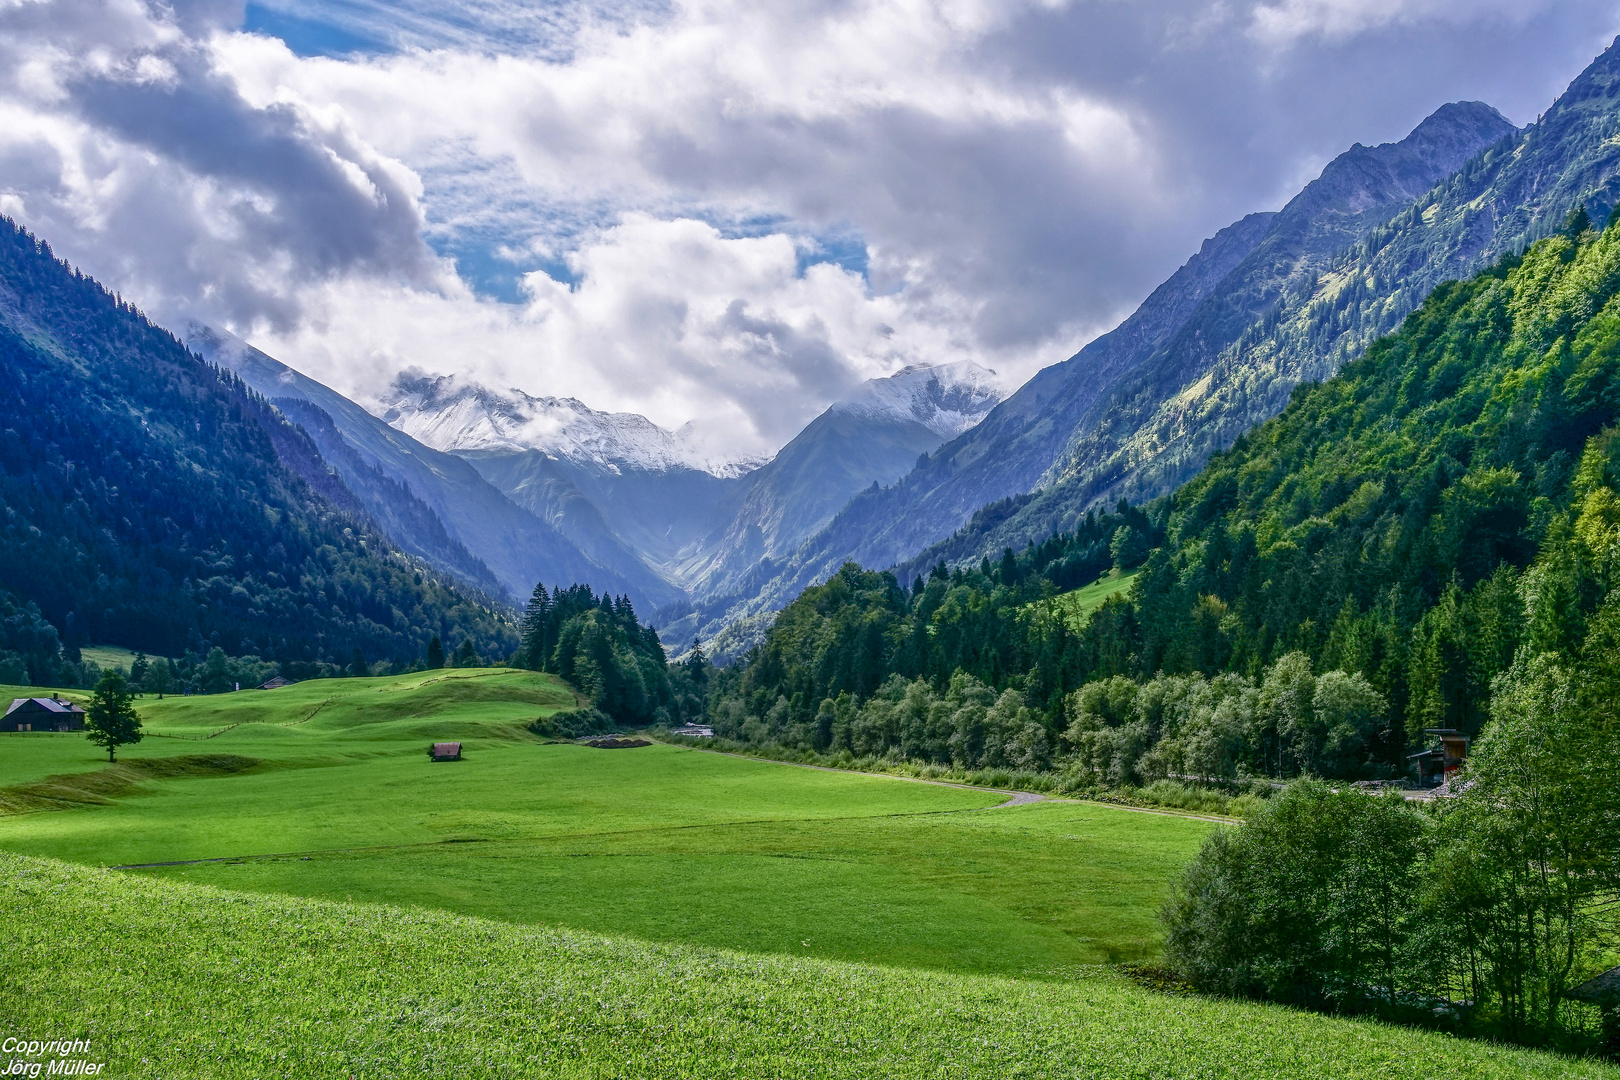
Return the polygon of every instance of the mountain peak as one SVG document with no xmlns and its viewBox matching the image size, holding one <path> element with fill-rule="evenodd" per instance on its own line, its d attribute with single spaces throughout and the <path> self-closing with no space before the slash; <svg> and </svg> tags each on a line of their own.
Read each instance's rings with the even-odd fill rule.
<svg viewBox="0 0 1620 1080">
<path fill-rule="evenodd" d="M 1372 207 L 1407 201 L 1424 193 L 1486 147 L 1519 131 L 1494 108 L 1480 101 L 1446 103 L 1429 115 L 1402 140 L 1369 147 L 1358 143 L 1329 162 L 1319 177 L 1304 188 L 1281 212 L 1282 221 L 1310 219 L 1333 207 L 1353 214 Z"/>
<path fill-rule="evenodd" d="M 667 431 L 639 414 L 600 412 L 573 398 L 537 397 L 516 389 L 499 391 L 457 376 L 429 374 L 415 369 L 400 373 L 376 403 L 378 416 L 390 425 L 429 446 L 442 451 L 493 450 L 536 450 L 554 457 L 600 466 L 612 472 L 628 469 L 656 472 L 693 469 L 719 476 L 736 476 L 759 464 L 708 453 L 695 426 L 689 423 L 678 432 Z"/>
<path fill-rule="evenodd" d="M 942 438 L 951 438 L 973 427 L 1006 396 L 1006 390 L 996 372 L 969 361 L 959 361 L 937 365 L 917 364 L 906 367 L 890 376 L 867 381 L 848 398 L 834 405 L 831 410 L 853 415 L 884 415 L 918 421 Z"/>
</svg>

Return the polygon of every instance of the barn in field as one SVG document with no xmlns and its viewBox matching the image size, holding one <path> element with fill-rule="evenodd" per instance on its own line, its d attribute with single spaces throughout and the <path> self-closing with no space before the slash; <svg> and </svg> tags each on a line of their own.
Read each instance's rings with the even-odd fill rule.
<svg viewBox="0 0 1620 1080">
<path fill-rule="evenodd" d="M 433 743 L 429 750 L 429 754 L 432 761 L 459 761 L 462 757 L 462 744 L 458 742 Z"/>
<path fill-rule="evenodd" d="M 43 731 L 78 731 L 84 729 L 85 713 L 81 707 L 71 702 L 53 697 L 14 698 L 0 722 L 0 732 Z"/>
</svg>

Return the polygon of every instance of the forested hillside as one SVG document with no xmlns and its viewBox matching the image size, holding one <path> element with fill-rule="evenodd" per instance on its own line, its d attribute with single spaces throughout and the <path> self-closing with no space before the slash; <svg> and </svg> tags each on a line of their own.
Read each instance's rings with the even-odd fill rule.
<svg viewBox="0 0 1620 1080">
<path fill-rule="evenodd" d="M 1173 342 L 1100 398 L 1032 494 L 1019 499 L 1016 507 L 976 526 L 957 543 L 981 551 L 1047 534 L 1099 499 L 1151 499 L 1192 477 L 1211 454 L 1284 407 L 1296 383 L 1324 379 L 1396 326 L 1437 284 L 1473 274 L 1495 260 L 1556 231 L 1570 212 L 1584 205 L 1600 223 L 1620 200 L 1620 145 L 1613 136 L 1620 123 L 1620 49 L 1611 46 L 1582 73 L 1534 125 L 1481 153 L 1329 259 L 1301 267 L 1271 305 L 1258 310 L 1246 326 L 1220 318 L 1219 304 L 1187 323 L 1185 341 Z"/>
<path fill-rule="evenodd" d="M 516 643 L 515 626 L 399 553 L 373 530 L 354 496 L 328 468 L 310 438 L 235 377 L 204 364 L 167 332 L 53 256 L 47 246 L 7 220 L 0 224 L 0 500 L 6 526 L 0 537 L 0 589 L 16 597 L 0 656 L 24 657 L 32 679 L 49 682 L 56 672 L 28 604 L 58 633 L 71 661 L 80 643 L 108 643 L 168 656 L 217 648 L 282 664 L 351 663 L 354 656 L 406 664 L 421 657 L 434 634 L 452 642 L 470 638 L 482 654 L 506 655 Z"/>
<path fill-rule="evenodd" d="M 1227 356 L 1233 343 L 1262 335 L 1352 249 L 1480 152 L 1515 133 L 1511 124 L 1483 102 L 1444 105 L 1400 142 L 1351 148 L 1335 159 L 1279 212 L 1251 215 L 1221 231 L 1116 329 L 1092 342 L 1069 360 L 1043 370 L 972 430 L 932 453 L 894 486 L 860 494 L 768 580 L 749 584 L 761 598 L 746 611 L 768 610 L 829 575 L 847 558 L 879 568 L 914 559 L 927 568 L 952 549 L 967 549 L 972 560 L 1073 528 L 1089 507 L 1125 496 L 1134 503 L 1163 494 L 1195 473 L 1202 461 L 1246 428 L 1280 411 L 1298 374 L 1282 384 L 1244 377 L 1257 371 L 1245 356 Z M 1133 458 L 1107 453 L 1086 461 L 1086 477 L 1075 477 L 1075 448 L 1098 436 L 1116 443 L 1157 418 L 1161 409 L 1177 426 L 1155 429 Z M 1439 277 L 1431 277 L 1397 304 L 1379 308 L 1368 326 L 1391 331 Z M 1331 373 L 1346 357 L 1320 336 L 1303 340 L 1317 376 Z M 1210 401 L 1202 379 L 1217 361 L 1227 362 L 1237 400 Z M 1145 485 L 1135 481 L 1142 468 L 1174 465 Z M 977 508 L 1000 502 L 996 513 L 970 521 Z M 1449 276 L 1475 269 L 1477 261 L 1451 269 Z"/>
<path fill-rule="evenodd" d="M 1167 775 L 1395 775 L 1424 727 L 1449 726 L 1476 733 L 1485 719 L 1492 681 L 1521 651 L 1577 655 L 1588 623 L 1620 574 L 1620 298 L 1620 228 L 1599 234 L 1577 213 L 1561 233 L 1465 282 L 1442 286 L 1400 329 L 1326 383 L 1303 386 L 1283 414 L 1247 435 L 1176 493 L 1114 531 L 1120 564 L 1129 566 L 1132 529 L 1159 545 L 1146 559 L 1129 598 L 1109 599 L 1077 634 L 1033 600 L 1056 589 L 1039 547 L 976 571 L 937 572 L 905 591 L 893 577 L 847 570 L 784 611 L 765 646 L 727 680 L 712 710 L 718 725 L 741 738 L 964 763 L 949 730 L 972 680 L 992 690 L 1031 750 L 997 764 L 1064 764 L 1116 784 Z M 1092 514 L 1081 531 L 1095 544 L 1114 522 Z M 891 705 L 911 693 L 910 720 Z"/>
</svg>

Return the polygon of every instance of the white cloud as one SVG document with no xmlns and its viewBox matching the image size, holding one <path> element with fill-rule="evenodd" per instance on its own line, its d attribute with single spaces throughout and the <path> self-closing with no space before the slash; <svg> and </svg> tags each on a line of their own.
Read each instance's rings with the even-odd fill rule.
<svg viewBox="0 0 1620 1080">
<path fill-rule="evenodd" d="M 948 324 L 910 310 L 899 296 L 872 297 L 859 275 L 825 262 L 798 273 L 798 247 L 784 234 L 729 239 L 705 222 L 628 214 L 620 224 L 599 233 L 569 258 L 581 284 L 572 289 L 537 271 L 528 277 L 529 301 L 521 306 L 492 304 L 462 292 L 408 292 L 352 280 L 333 283 L 308 300 L 309 319 L 290 334 L 262 334 L 260 344 L 277 355 L 299 356 L 308 369 L 344 372 L 343 387 L 364 400 L 406 366 L 464 374 L 479 381 L 638 412 L 672 429 L 697 416 L 711 441 L 736 454 L 768 453 L 831 400 L 865 379 L 886 375 L 910 362 L 965 358 L 976 351 Z M 348 316 L 358 309 L 369 313 L 363 324 Z"/>
<path fill-rule="evenodd" d="M 148 6 L 136 0 L 43 0 L 0 6 L 0 204 L 66 255 L 162 318 L 210 318 L 340 389 L 361 393 L 405 366 L 462 374 L 647 415 L 670 427 L 695 419 L 743 453 L 773 448 L 852 383 L 911 363 L 972 359 L 1020 380 L 1119 318 L 1219 226 L 1289 195 L 1302 169 L 1356 142 L 1396 139 L 1445 99 L 1484 98 L 1523 120 L 1547 102 L 1615 28 L 1611 2 L 1368 0 L 993 2 L 989 0 L 603 0 L 568 7 L 479 0 L 451 9 L 422 0 L 269 0 L 276 9 L 389 47 L 345 57 L 298 56 L 279 39 L 244 32 L 229 0 Z M 844 245 L 844 267 L 808 256 L 819 239 Z"/>
</svg>

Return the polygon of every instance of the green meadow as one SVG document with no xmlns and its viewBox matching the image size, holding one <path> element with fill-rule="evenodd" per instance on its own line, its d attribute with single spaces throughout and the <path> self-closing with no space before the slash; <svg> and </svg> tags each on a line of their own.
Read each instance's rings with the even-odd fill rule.
<svg viewBox="0 0 1620 1080">
<path fill-rule="evenodd" d="M 1059 595 L 1034 606 L 1040 607 L 1044 606 L 1061 617 L 1070 628 L 1078 632 L 1083 629 L 1093 613 L 1110 598 L 1127 594 L 1140 571 L 1136 570 L 1121 572 L 1116 569 L 1104 575 L 1091 584 Z"/>
<path fill-rule="evenodd" d="M 0 734 L 0 828 L 0 849 L 233 889 L 417 906 L 519 923 L 627 934 L 650 940 L 971 972 L 1045 976 L 1092 964 L 1151 959 L 1157 951 L 1156 913 L 1171 877 L 1213 825 L 1190 818 L 1150 816 L 1096 804 L 1050 802 L 996 809 L 1006 794 L 797 767 L 663 745 L 613 751 L 540 740 L 525 729 L 533 718 L 574 704 L 566 687 L 536 672 L 467 670 L 371 679 L 325 680 L 272 691 L 140 701 L 148 738 L 121 751 L 113 767 L 78 734 Z M 464 761 L 434 764 L 424 751 L 433 740 L 462 741 Z"/>
<path fill-rule="evenodd" d="M 1285 1009 L 1145 991 L 1105 968 L 1061 980 L 1017 979 L 746 953 L 490 921 L 426 910 L 259 895 L 0 853 L 0 1013 L 5 1027 L 24 1039 L 89 1038 L 107 1076 L 243 1078 L 596 1077 L 657 1078 L 1017 1078 L 1323 1080 L 1466 1080 L 1610 1078 L 1620 1074 L 1599 1064 Z"/>
<path fill-rule="evenodd" d="M 1594 1065 L 1266 1007 L 1168 995 L 1134 986 L 1111 964 L 1152 961 L 1159 950 L 1157 907 L 1214 822 L 1065 800 L 1005 806 L 1006 793 L 785 765 L 660 744 L 616 751 L 541 740 L 526 725 L 575 701 L 567 687 L 536 672 L 472 669 L 301 684 L 280 690 L 138 702 L 149 735 L 111 764 L 79 734 L 0 734 L 0 1028 L 29 1038 L 92 1037 L 116 1066 L 106 1075 L 247 1076 L 1615 1076 Z M 462 741 L 464 761 L 431 763 L 429 742 Z"/>
</svg>

